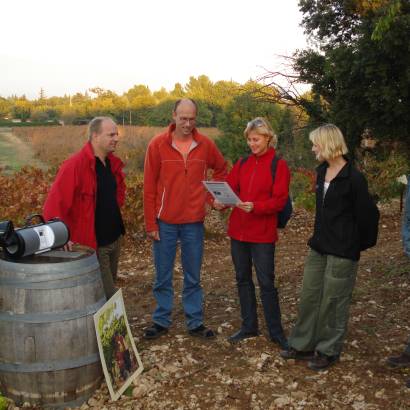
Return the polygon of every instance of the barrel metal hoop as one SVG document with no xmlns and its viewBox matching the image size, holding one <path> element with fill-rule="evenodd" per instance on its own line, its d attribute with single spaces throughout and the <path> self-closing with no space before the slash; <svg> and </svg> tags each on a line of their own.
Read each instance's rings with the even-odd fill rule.
<svg viewBox="0 0 410 410">
<path fill-rule="evenodd" d="M 49 323 L 66 321 L 71 320 L 78 319 L 82 317 L 91 315 L 98 311 L 98 309 L 104 305 L 106 301 L 105 296 L 96 303 L 88 306 L 84 309 L 76 310 L 65 310 L 61 312 L 57 313 L 44 313 L 22 314 L 17 314 L 10 312 L 4 312 L 0 313 L 0 321 L 9 322 L 37 323 Z"/>
<path fill-rule="evenodd" d="M 71 272 L 56 272 L 45 274 L 38 274 L 36 273 L 29 275 L 13 277 L 9 278 L 5 277 L 0 277 L 0 286 L 7 286 L 24 287 L 23 285 L 30 283 L 43 283 L 48 281 L 69 279 L 75 277 L 81 276 L 88 273 L 94 272 L 99 270 L 99 264 L 95 264 L 85 269 L 79 271 L 75 270 Z"/>
<path fill-rule="evenodd" d="M 84 366 L 98 362 L 100 359 L 99 353 L 95 353 L 88 356 L 83 356 L 78 358 L 67 360 L 56 361 L 52 361 L 45 363 L 40 362 L 32 363 L 0 363 L 0 371 L 4 372 L 19 373 L 29 373 L 65 370 Z"/>
<path fill-rule="evenodd" d="M 84 258 L 76 260 L 72 260 L 64 262 L 56 263 L 39 263 L 33 264 L 14 262 L 4 260 L 0 258 L 0 269 L 11 273 L 15 275 L 24 277 L 26 273 L 39 275 L 38 274 L 44 273 L 44 269 L 53 274 L 55 273 L 64 272 L 72 268 L 81 270 L 83 269 L 87 269 L 91 266 L 95 266 L 95 264 L 98 264 L 98 260 L 95 251 L 94 253 Z"/>
<path fill-rule="evenodd" d="M 68 277 L 64 278 L 58 278 L 54 280 L 38 282 L 32 282 L 18 281 L 6 279 L 0 279 L 0 286 L 7 287 L 22 289 L 39 290 L 61 289 L 75 287 L 86 284 L 95 282 L 96 280 L 100 280 L 101 275 L 99 271 L 94 271 L 82 273 L 82 275 L 72 275 Z M 79 279 L 67 280 L 67 278 L 72 279 L 70 278 L 76 277 Z"/>
</svg>

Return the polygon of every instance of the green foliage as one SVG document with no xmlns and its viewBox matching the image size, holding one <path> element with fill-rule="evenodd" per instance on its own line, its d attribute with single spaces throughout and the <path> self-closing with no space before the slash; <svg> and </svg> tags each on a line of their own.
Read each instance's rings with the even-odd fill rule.
<svg viewBox="0 0 410 410">
<path fill-rule="evenodd" d="M 234 163 L 240 157 L 248 155 L 249 151 L 243 132 L 248 122 L 252 119 L 258 116 L 265 117 L 271 124 L 274 130 L 278 128 L 278 124 L 282 115 L 281 108 L 277 105 L 261 102 L 259 102 L 251 93 L 245 92 L 237 96 L 235 96 L 218 119 L 218 127 L 224 134 L 217 140 L 217 144 L 225 156 Z"/>
<path fill-rule="evenodd" d="M 310 211 L 313 211 L 315 208 L 315 194 L 313 189 L 314 185 L 314 180 L 315 176 L 313 172 L 310 172 L 306 170 L 298 170 L 293 172 L 291 180 L 290 190 L 292 198 L 296 207 L 300 207 Z"/>
<path fill-rule="evenodd" d="M 398 177 L 409 172 L 409 164 L 406 156 L 402 153 L 394 151 L 390 151 L 384 158 L 378 158 L 374 155 L 369 154 L 364 157 L 361 162 L 361 167 L 367 178 L 369 186 L 369 191 L 379 199 L 380 201 L 385 202 L 395 197 L 399 196 L 403 189 L 403 185 L 397 181 Z"/>
<path fill-rule="evenodd" d="M 391 0 L 387 6 L 387 10 L 386 14 L 382 15 L 377 22 L 371 37 L 372 40 L 382 40 L 382 39 L 394 23 L 396 16 L 400 13 L 402 1 L 400 0 Z"/>
<path fill-rule="evenodd" d="M 303 208 L 309 211 L 313 212 L 315 209 L 315 193 L 303 192 L 294 200 L 294 203 L 296 207 Z"/>
<path fill-rule="evenodd" d="M 119 316 L 115 315 L 116 307 L 117 302 L 107 308 L 100 317 L 98 323 L 98 330 L 101 340 L 103 351 L 104 356 L 106 361 L 107 369 L 112 377 L 113 373 L 113 362 L 114 358 L 115 348 L 114 336 L 118 334 L 125 335 L 127 334 L 127 329 L 126 327 L 124 315 Z"/>
<path fill-rule="evenodd" d="M 14 102 L 12 109 L 12 114 L 14 118 L 19 119 L 23 121 L 25 121 L 30 118 L 32 107 L 29 101 L 28 101 L 24 98 L 20 98 Z"/>
<path fill-rule="evenodd" d="M 12 109 L 12 102 L 4 98 L 0 97 L 0 119 L 1 119 L 7 116 L 11 113 Z"/>
<path fill-rule="evenodd" d="M 197 123 L 198 127 L 216 127 L 217 119 L 223 109 L 239 91 L 240 84 L 230 81 L 220 81 L 213 83 L 205 74 L 197 77 L 191 77 L 186 85 L 176 83 L 173 90 L 169 92 L 163 87 L 153 93 L 148 86 L 141 84 L 135 85 L 123 94 L 119 95 L 112 91 L 97 87 L 90 88 L 88 93 L 77 93 L 71 96 L 57 97 L 47 97 L 45 91 L 41 88 L 39 99 L 30 101 L 23 97 L 0 98 L 0 119 L 9 115 L 13 118 L 17 118 L 25 121 L 29 119 L 40 121 L 61 119 L 66 124 L 82 124 L 88 122 L 92 117 L 101 115 L 110 116 L 120 124 L 129 125 L 140 125 L 165 126 L 169 124 L 172 119 L 172 108 L 176 100 L 185 97 L 193 98 L 197 101 L 199 108 Z"/>
<path fill-rule="evenodd" d="M 147 118 L 148 125 L 153 126 L 163 126 L 169 123 L 171 119 L 171 115 L 176 99 L 169 99 L 164 101 L 163 101 L 151 109 L 148 115 L 148 120 Z"/>
<path fill-rule="evenodd" d="M 325 121 L 336 123 L 341 127 L 351 147 L 358 145 L 363 131 L 367 128 L 377 137 L 382 138 L 408 139 L 410 135 L 409 95 L 410 79 L 408 68 L 410 64 L 410 53 L 408 35 L 410 28 L 410 5 L 408 1 L 393 2 L 382 0 L 372 2 L 336 0 L 329 1 L 299 0 L 299 6 L 304 15 L 302 24 L 318 47 L 296 52 L 294 68 L 303 82 L 312 84 L 313 100 L 300 100 L 311 117 L 313 126 Z"/>
<path fill-rule="evenodd" d="M 290 189 L 291 194 L 292 198 L 296 198 L 301 194 L 307 192 L 312 192 L 312 180 L 306 175 L 300 172 L 296 171 L 297 172 L 293 172 L 291 180 Z"/>
<path fill-rule="evenodd" d="M 0 410 L 7 410 L 9 405 L 9 401 L 4 397 L 0 395 Z"/>
</svg>

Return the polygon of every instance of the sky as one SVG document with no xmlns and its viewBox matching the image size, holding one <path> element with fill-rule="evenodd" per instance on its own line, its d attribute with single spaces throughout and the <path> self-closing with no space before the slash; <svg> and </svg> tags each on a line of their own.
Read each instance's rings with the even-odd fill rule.
<svg viewBox="0 0 410 410">
<path fill-rule="evenodd" d="M 243 83 L 280 66 L 280 55 L 291 55 L 295 50 L 306 47 L 306 39 L 300 24 L 302 18 L 295 0 L 97 0 L 6 0 L 1 3 L 0 45 L 0 96 L 25 95 L 30 99 L 37 98 L 42 87 L 47 97 L 82 92 L 98 86 L 121 94 L 136 84 L 148 85 L 153 92 L 164 86 L 167 90 L 173 89 L 175 83 L 187 84 L 190 76 L 207 75 L 212 81 L 231 80 Z"/>
</svg>

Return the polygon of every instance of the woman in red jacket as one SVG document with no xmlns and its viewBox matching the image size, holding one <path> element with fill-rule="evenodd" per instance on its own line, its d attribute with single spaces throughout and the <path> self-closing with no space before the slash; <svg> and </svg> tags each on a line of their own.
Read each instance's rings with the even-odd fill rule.
<svg viewBox="0 0 410 410">
<path fill-rule="evenodd" d="M 287 164 L 282 158 L 278 160 L 275 179 L 273 184 L 271 165 L 275 154 L 275 149 L 269 145 L 276 146 L 277 138 L 268 122 L 260 116 L 248 123 L 244 134 L 251 152 L 251 156 L 239 160 L 234 166 L 227 179 L 228 183 L 242 201 L 233 210 L 229 221 L 228 234 L 231 239 L 231 253 L 235 271 L 241 309 L 242 323 L 241 329 L 228 338 L 233 343 L 258 335 L 258 327 L 255 288 L 252 278 L 252 265 L 254 266 L 260 289 L 260 295 L 270 340 L 278 344 L 283 348 L 287 348 L 287 342 L 283 332 L 278 295 L 274 282 L 274 260 L 275 244 L 278 238 L 277 231 L 277 215 L 284 207 L 288 197 L 290 174 Z"/>
</svg>

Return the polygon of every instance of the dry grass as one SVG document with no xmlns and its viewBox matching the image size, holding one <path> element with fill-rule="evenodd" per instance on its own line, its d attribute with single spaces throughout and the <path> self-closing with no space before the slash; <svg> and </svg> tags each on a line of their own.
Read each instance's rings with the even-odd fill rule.
<svg viewBox="0 0 410 410">
<path fill-rule="evenodd" d="M 87 126 L 57 126 L 55 127 L 19 127 L 13 128 L 13 133 L 26 143 L 31 145 L 36 158 L 53 167 L 58 167 L 60 163 L 73 153 L 79 150 L 87 140 Z M 161 127 L 119 126 L 121 138 L 117 153 L 126 164 L 128 170 L 142 170 L 145 151 L 148 143 L 151 138 L 165 129 Z M 214 139 L 218 137 L 220 133 L 216 128 L 200 128 L 199 131 Z"/>
</svg>

